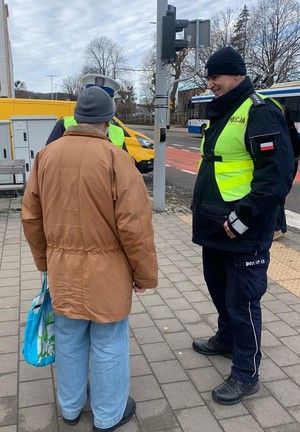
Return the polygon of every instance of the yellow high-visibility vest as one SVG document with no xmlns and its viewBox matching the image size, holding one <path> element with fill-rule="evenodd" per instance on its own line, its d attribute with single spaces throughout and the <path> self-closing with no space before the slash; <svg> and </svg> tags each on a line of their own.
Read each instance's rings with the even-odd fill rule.
<svg viewBox="0 0 300 432">
<path fill-rule="evenodd" d="M 248 98 L 232 115 L 217 139 L 214 150 L 214 165 L 216 182 L 223 200 L 228 202 L 240 199 L 250 192 L 251 188 L 251 182 L 253 178 L 253 170 L 254 166 L 253 161 L 245 145 L 245 134 L 248 122 L 249 114 L 250 109 L 253 103 L 252 99 Z M 200 153 L 203 154 L 205 139 L 205 133 L 200 146 Z M 280 107 L 280 104 L 275 101 L 274 102 Z M 210 127 L 208 122 L 206 130 Z M 198 163 L 200 168 L 202 160 Z M 218 157 L 218 156 L 222 158 L 219 162 Z M 263 98 L 266 96 L 259 95 Z"/>
<path fill-rule="evenodd" d="M 122 129 L 118 126 L 110 124 L 108 131 L 109 138 L 112 143 L 118 147 L 122 148 L 123 147 L 124 139 L 124 133 Z M 71 126 L 77 125 L 77 123 L 74 117 L 72 116 L 67 116 L 63 118 L 65 130 L 66 130 Z"/>
<path fill-rule="evenodd" d="M 112 143 L 117 146 L 121 148 L 123 147 L 124 141 L 124 132 L 122 128 L 118 126 L 111 124 L 110 125 L 108 131 L 109 138 Z"/>
</svg>

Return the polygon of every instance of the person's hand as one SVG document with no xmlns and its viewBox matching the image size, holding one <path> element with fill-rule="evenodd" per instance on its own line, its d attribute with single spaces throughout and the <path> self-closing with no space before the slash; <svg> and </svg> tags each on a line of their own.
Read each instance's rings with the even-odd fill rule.
<svg viewBox="0 0 300 432">
<path fill-rule="evenodd" d="M 228 223 L 226 220 L 223 225 L 225 231 L 228 236 L 232 239 L 236 238 L 236 236 L 230 229 L 228 225 Z"/>
<path fill-rule="evenodd" d="M 135 282 L 133 284 L 133 290 L 138 293 L 142 293 L 146 291 L 146 290 L 147 289 L 143 288 Z"/>
</svg>

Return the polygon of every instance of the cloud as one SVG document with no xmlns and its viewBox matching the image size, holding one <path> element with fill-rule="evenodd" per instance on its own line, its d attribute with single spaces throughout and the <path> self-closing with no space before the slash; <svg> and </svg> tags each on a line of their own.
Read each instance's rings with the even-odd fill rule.
<svg viewBox="0 0 300 432">
<path fill-rule="evenodd" d="M 29 91 L 51 92 L 49 75 L 54 75 L 53 82 L 59 85 L 65 77 L 80 72 L 84 62 L 84 51 L 89 42 L 97 36 L 106 36 L 124 48 L 124 52 L 128 59 L 129 68 L 137 69 L 142 68 L 142 62 L 145 55 L 153 45 L 153 34 L 157 27 L 149 22 L 156 22 L 157 12 L 157 0 L 133 0 L 125 2 L 121 0 L 90 0 L 84 1 L 74 0 L 70 3 L 53 0 L 46 2 L 39 0 L 6 0 L 9 10 L 8 24 L 13 57 L 14 73 L 14 79 L 24 81 Z M 191 3 L 184 0 L 169 0 L 177 9 L 177 18 L 188 19 L 209 19 L 217 12 L 214 4 L 210 1 L 195 0 Z M 222 9 L 228 6 L 241 8 L 239 0 L 226 0 L 222 2 Z"/>
</svg>

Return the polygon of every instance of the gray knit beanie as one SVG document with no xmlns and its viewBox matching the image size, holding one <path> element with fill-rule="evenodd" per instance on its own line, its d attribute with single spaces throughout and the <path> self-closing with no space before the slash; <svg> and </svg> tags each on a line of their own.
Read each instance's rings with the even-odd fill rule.
<svg viewBox="0 0 300 432">
<path fill-rule="evenodd" d="M 236 50 L 229 46 L 226 46 L 212 54 L 208 60 L 205 66 L 205 76 L 208 77 L 214 75 L 246 75 L 246 66 L 244 61 L 240 54 Z"/>
<path fill-rule="evenodd" d="M 75 108 L 74 113 L 74 117 L 77 122 L 90 123 L 104 123 L 109 121 L 113 119 L 114 113 L 114 105 L 112 99 L 107 92 L 96 86 L 92 86 L 82 91 L 79 95 Z"/>
</svg>

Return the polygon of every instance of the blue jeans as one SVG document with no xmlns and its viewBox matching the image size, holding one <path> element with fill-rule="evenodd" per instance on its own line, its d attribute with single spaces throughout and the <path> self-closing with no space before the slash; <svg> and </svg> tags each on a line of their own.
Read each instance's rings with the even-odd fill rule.
<svg viewBox="0 0 300 432">
<path fill-rule="evenodd" d="M 97 323 L 85 320 L 70 319 L 60 315 L 55 315 L 55 324 L 56 366 L 58 399 L 64 418 L 71 420 L 78 417 L 87 400 L 87 392 L 89 365 L 90 360 L 90 385 L 91 389 L 90 398 L 91 406 L 94 417 L 95 426 L 101 428 L 110 428 L 119 422 L 123 416 L 129 395 L 130 380 L 129 361 L 129 324 L 128 317 L 122 321 L 114 323 Z"/>
</svg>

